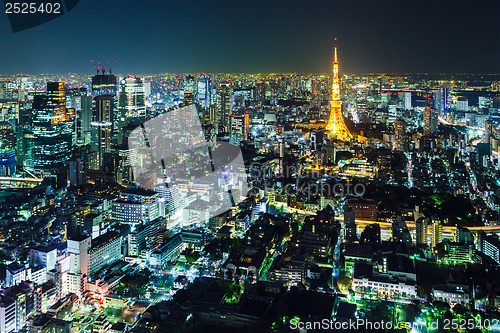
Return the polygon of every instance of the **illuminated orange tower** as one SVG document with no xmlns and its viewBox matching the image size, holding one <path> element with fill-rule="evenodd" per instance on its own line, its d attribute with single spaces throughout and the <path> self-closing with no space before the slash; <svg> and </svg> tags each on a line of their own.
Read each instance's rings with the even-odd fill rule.
<svg viewBox="0 0 500 333">
<path fill-rule="evenodd" d="M 332 90 L 331 105 L 331 109 L 328 123 L 326 127 L 327 131 L 333 136 L 340 140 L 346 141 L 352 138 L 353 136 L 348 129 L 344 121 L 341 109 L 340 89 L 339 76 L 339 64 L 337 58 L 337 46 L 335 42 L 335 48 L 333 66 Z"/>
</svg>

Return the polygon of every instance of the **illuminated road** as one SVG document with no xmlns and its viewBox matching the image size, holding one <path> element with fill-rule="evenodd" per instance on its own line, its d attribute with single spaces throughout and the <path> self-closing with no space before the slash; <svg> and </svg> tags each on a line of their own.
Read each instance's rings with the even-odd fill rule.
<svg viewBox="0 0 500 333">
<path fill-rule="evenodd" d="M 391 222 L 384 222 L 372 221 L 360 219 L 356 219 L 356 226 L 363 228 L 370 224 L 377 223 L 380 225 L 381 229 L 385 229 L 389 230 L 393 227 Z M 500 233 L 500 224 L 495 226 L 485 226 L 471 227 L 467 227 L 470 231 L 476 233 L 480 231 L 484 231 L 486 233 Z M 308 211 L 284 206 L 285 211 L 301 213 L 307 215 L 315 215 L 315 213 Z M 445 233 L 455 234 L 457 226 L 447 226 L 443 225 L 442 229 L 444 234 Z M 416 230 L 416 224 L 407 222 L 407 226 L 409 230 Z M 338 215 L 340 216 L 335 216 L 336 220 L 343 221 L 343 214 Z"/>
<path fill-rule="evenodd" d="M 36 178 L 6 177 L 0 177 L 0 187 L 3 188 L 28 188 L 36 186 L 40 184 L 40 183 L 44 180 L 40 178 Z"/>
<path fill-rule="evenodd" d="M 390 230 L 392 227 L 392 223 L 388 222 L 378 222 L 359 219 L 356 219 L 356 225 L 363 228 L 370 224 L 378 223 L 382 229 L 386 229 Z M 487 226 L 471 227 L 467 227 L 470 231 L 476 233 L 480 231 L 483 231 L 487 233 L 500 233 L 500 224 L 495 226 Z M 455 234 L 457 226 L 442 226 L 443 233 L 450 233 Z M 415 223 L 407 223 L 408 229 L 411 230 L 416 230 L 416 226 Z M 337 216 L 336 219 L 339 220 L 343 220 L 343 216 Z"/>
<path fill-rule="evenodd" d="M 471 126 L 460 124 L 454 124 L 447 121 L 440 117 L 438 117 L 439 122 L 440 122 L 446 125 L 453 126 L 458 126 L 465 127 L 469 129 L 478 130 L 484 132 L 484 128 L 482 128 Z"/>
</svg>

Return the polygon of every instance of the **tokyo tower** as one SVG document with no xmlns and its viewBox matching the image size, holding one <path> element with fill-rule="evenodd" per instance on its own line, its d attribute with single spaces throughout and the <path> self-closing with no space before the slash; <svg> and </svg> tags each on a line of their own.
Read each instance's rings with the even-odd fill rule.
<svg viewBox="0 0 500 333">
<path fill-rule="evenodd" d="M 333 66 L 332 91 L 332 95 L 330 104 L 331 106 L 330 114 L 328 123 L 326 127 L 327 131 L 329 131 L 331 135 L 342 141 L 346 141 L 352 138 L 353 136 L 348 129 L 344 121 L 341 109 L 340 88 L 338 71 L 339 65 L 337 58 L 337 46 L 335 42 L 335 48 Z"/>
</svg>

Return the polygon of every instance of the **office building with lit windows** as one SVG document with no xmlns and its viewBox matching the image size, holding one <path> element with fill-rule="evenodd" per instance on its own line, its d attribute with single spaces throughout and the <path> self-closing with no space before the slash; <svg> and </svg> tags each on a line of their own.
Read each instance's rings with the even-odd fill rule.
<svg viewBox="0 0 500 333">
<path fill-rule="evenodd" d="M 105 266 L 110 265 L 121 259 L 121 249 L 122 239 L 119 233 L 114 231 L 110 231 L 92 240 L 92 245 L 88 252 L 89 262 L 89 274 L 92 275 L 99 271 L 99 270 Z"/>
<path fill-rule="evenodd" d="M 14 174 L 15 173 L 16 157 L 16 151 L 13 149 L 0 149 L 0 177 L 10 176 Z"/>
<path fill-rule="evenodd" d="M 437 110 L 439 113 L 444 112 L 446 112 L 450 110 L 452 102 L 451 94 L 452 90 L 451 86 L 448 84 L 444 84 L 440 85 L 439 90 L 435 92 L 435 106 Z"/>
<path fill-rule="evenodd" d="M 35 96 L 33 103 L 33 126 L 31 130 L 32 137 L 29 141 L 32 165 L 24 165 L 37 171 L 48 171 L 63 164 L 68 161 L 71 155 L 73 130 L 73 123 L 70 118 L 66 113 L 66 90 L 64 82 L 47 82 L 47 92 Z"/>
<path fill-rule="evenodd" d="M 0 332 L 10 333 L 16 331 L 16 301 L 9 297 L 1 296 L 0 301 Z"/>
<path fill-rule="evenodd" d="M 145 95 L 145 90 L 144 81 L 142 78 L 134 77 L 129 77 L 125 78 L 122 78 L 119 83 L 119 99 L 118 103 L 120 120 L 120 124 L 126 124 L 129 118 L 143 118 L 146 116 Z"/>
<path fill-rule="evenodd" d="M 92 113 L 91 132 L 91 145 L 92 153 L 90 157 L 90 168 L 96 170 L 101 170 L 105 163 L 105 154 L 109 154 L 111 149 L 111 138 L 114 133 L 114 123 L 116 120 L 115 112 L 116 92 L 116 77 L 112 74 L 107 75 L 103 73 L 102 75 L 95 75 L 92 79 L 92 90 L 94 97 L 94 108 Z"/>
<path fill-rule="evenodd" d="M 219 123 L 219 132 L 229 132 L 229 117 L 231 113 L 232 107 L 232 90 L 230 81 L 219 82 L 218 96 L 219 116 L 220 125 Z"/>
<path fill-rule="evenodd" d="M 198 104 L 203 108 L 209 108 L 211 104 L 212 100 L 212 82 L 209 76 L 203 76 L 199 78 L 198 78 L 196 82 L 196 97 L 195 99 Z"/>
<path fill-rule="evenodd" d="M 436 109 L 430 108 L 425 108 L 424 111 L 424 131 L 423 135 L 428 137 L 436 135 L 438 132 L 438 112 Z"/>
<path fill-rule="evenodd" d="M 438 244 L 442 242 L 442 224 L 439 218 L 437 217 L 432 217 L 431 230 L 431 248 L 434 249 Z"/>
<path fill-rule="evenodd" d="M 496 262 L 500 264 L 500 241 L 497 236 L 492 235 L 488 235 L 480 234 L 480 236 L 478 242 L 478 246 L 479 250 L 491 258 Z"/>
<path fill-rule="evenodd" d="M 249 132 L 249 113 L 245 113 L 240 115 L 236 114 L 230 115 L 230 128 L 229 126 L 230 142 L 238 145 L 243 141 L 247 139 Z"/>
<path fill-rule="evenodd" d="M 122 191 L 118 200 L 114 201 L 112 205 L 112 219 L 117 222 L 134 225 L 141 223 L 145 223 L 146 224 L 158 218 L 159 216 L 159 208 L 158 193 L 140 188 L 130 187 L 123 191 Z"/>
</svg>

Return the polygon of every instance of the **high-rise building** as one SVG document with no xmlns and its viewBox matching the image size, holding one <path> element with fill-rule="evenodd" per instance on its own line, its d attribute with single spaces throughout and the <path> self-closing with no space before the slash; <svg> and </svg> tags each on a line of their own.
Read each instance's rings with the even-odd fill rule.
<svg viewBox="0 0 500 333">
<path fill-rule="evenodd" d="M 401 242 L 405 244 L 409 247 L 412 245 L 412 241 L 410 233 L 406 223 L 403 216 L 397 216 L 392 223 L 392 238 L 394 242 Z"/>
<path fill-rule="evenodd" d="M 249 113 L 245 113 L 241 115 L 233 114 L 230 117 L 230 141 L 231 143 L 239 145 L 242 141 L 247 139 L 249 132 Z"/>
<path fill-rule="evenodd" d="M 335 44 L 334 51 L 333 73 L 332 82 L 332 92 L 330 104 L 330 114 L 328 123 L 326 129 L 334 136 L 338 139 L 343 140 L 347 140 L 353 137 L 348 129 L 344 121 L 342 112 L 341 107 L 340 91 L 339 70 L 339 64 L 337 58 L 337 47 Z"/>
<path fill-rule="evenodd" d="M 483 233 L 484 234 L 480 234 L 479 241 L 478 239 L 479 250 L 500 264 L 500 241 L 497 236 L 493 235 L 486 235 Z"/>
<path fill-rule="evenodd" d="M 71 100 L 71 106 L 75 111 L 75 119 L 76 145 L 86 145 L 90 144 L 91 140 L 91 133 L 92 111 L 92 97 L 87 94 L 87 88 L 76 88 L 68 91 L 67 100 Z"/>
<path fill-rule="evenodd" d="M 442 242 L 442 225 L 441 221 L 438 217 L 434 216 L 432 217 L 431 232 L 431 248 L 434 249 L 438 244 Z"/>
<path fill-rule="evenodd" d="M 491 140 L 493 132 L 494 126 L 492 120 L 487 119 L 484 124 L 485 132 L 484 142 L 487 144 L 491 144 Z"/>
<path fill-rule="evenodd" d="M 352 242 L 357 241 L 357 230 L 355 220 L 355 212 L 351 207 L 346 205 L 345 207 L 344 205 L 344 236 L 346 241 L 348 241 Z"/>
<path fill-rule="evenodd" d="M 395 141 L 395 145 L 396 149 L 400 149 L 403 147 L 405 138 L 406 127 L 406 123 L 403 119 L 399 119 L 394 122 Z"/>
<path fill-rule="evenodd" d="M 135 227 L 128 236 L 128 256 L 142 256 L 142 251 L 146 250 L 150 251 L 156 249 L 162 242 L 167 232 L 166 225 L 166 220 L 162 218 L 159 218 L 154 220 L 147 224 L 141 224 Z"/>
<path fill-rule="evenodd" d="M 48 82 L 46 91 L 47 103 L 44 107 L 47 108 L 48 112 L 39 116 L 49 116 L 52 124 L 56 124 L 60 122 L 64 122 L 67 121 L 66 112 L 66 88 L 64 82 Z"/>
<path fill-rule="evenodd" d="M 183 79 L 184 92 L 189 91 L 193 93 L 193 95 L 196 91 L 196 82 L 193 76 L 191 75 L 185 75 Z"/>
<path fill-rule="evenodd" d="M 118 222 L 127 224 L 136 225 L 142 223 L 146 224 L 158 218 L 159 216 L 159 210 L 158 193 L 144 189 L 130 187 L 126 190 L 121 192 L 119 199 L 113 202 L 112 209 L 112 219 Z"/>
<path fill-rule="evenodd" d="M 146 114 L 144 79 L 135 77 L 122 78 L 119 84 L 119 108 L 120 124 L 127 124 L 130 118 L 145 118 Z"/>
<path fill-rule="evenodd" d="M 98 237 L 93 240 L 92 241 L 91 247 L 88 251 L 89 265 L 89 275 L 93 275 L 105 266 L 110 265 L 121 259 L 121 236 L 118 232 L 114 231 L 109 231 Z"/>
<path fill-rule="evenodd" d="M 407 92 L 404 93 L 404 100 L 405 110 L 411 110 L 412 108 L 412 93 L 407 91 Z"/>
<path fill-rule="evenodd" d="M 425 217 L 419 217 L 416 221 L 416 244 L 419 245 L 426 245 L 428 241 L 428 226 L 427 221 Z"/>
<path fill-rule="evenodd" d="M 229 132 L 229 115 L 231 114 L 232 106 L 232 96 L 231 81 L 224 81 L 219 83 L 218 96 L 219 102 L 218 100 L 219 110 L 219 122 L 220 120 L 219 132 Z"/>
<path fill-rule="evenodd" d="M 74 293 L 80 297 L 84 291 L 83 285 L 84 277 L 89 275 L 89 256 L 88 252 L 91 246 L 91 237 L 87 236 L 76 236 L 73 238 L 67 240 L 67 251 L 70 257 L 69 270 L 65 276 L 66 289 L 68 293 Z"/>
<path fill-rule="evenodd" d="M 16 332 L 16 301 L 10 297 L 4 296 L 0 296 L 0 332 L 10 333 L 12 332 Z"/>
<path fill-rule="evenodd" d="M 492 105 L 492 101 L 493 101 L 491 97 L 479 96 L 478 99 L 478 107 L 480 110 L 483 109 L 489 109 Z"/>
<path fill-rule="evenodd" d="M 196 102 L 203 108 L 208 108 L 211 106 L 212 96 L 212 82 L 209 76 L 201 76 L 201 77 L 197 79 L 196 86 Z"/>
<path fill-rule="evenodd" d="M 266 86 L 265 82 L 256 82 L 254 89 L 254 98 L 253 98 L 255 103 L 260 106 L 265 104 L 266 92 Z"/>
<path fill-rule="evenodd" d="M 456 110 L 464 112 L 469 111 L 469 106 L 468 99 L 461 98 L 457 100 L 456 105 Z"/>
<path fill-rule="evenodd" d="M 185 106 L 192 105 L 194 102 L 194 93 L 190 91 L 186 91 L 184 92 L 183 105 Z"/>
<path fill-rule="evenodd" d="M 191 105 L 193 104 L 195 100 L 196 86 L 196 82 L 193 76 L 192 75 L 189 75 L 185 76 L 183 81 L 184 89 L 184 95 L 183 102 L 184 106 Z"/>
<path fill-rule="evenodd" d="M 435 92 L 435 108 L 437 109 L 438 113 L 446 112 L 450 110 L 452 101 L 451 96 L 451 86 L 447 84 L 441 84 L 439 90 Z"/>
<path fill-rule="evenodd" d="M 104 73 L 93 76 L 92 81 L 92 92 L 94 96 L 94 109 L 92 114 L 91 131 L 91 145 L 92 153 L 90 159 L 90 168 L 96 170 L 101 170 L 105 164 L 105 156 L 110 153 L 111 147 L 111 138 L 114 132 L 114 120 L 115 122 L 114 108 L 116 97 L 116 76 Z"/>
<path fill-rule="evenodd" d="M 456 228 L 455 238 L 455 242 L 459 243 L 460 244 L 473 245 L 474 243 L 474 236 L 471 231 L 467 228 L 459 227 Z"/>
<path fill-rule="evenodd" d="M 393 124 L 399 118 L 399 112 L 397 106 L 398 105 L 392 104 L 388 106 L 387 117 L 387 123 L 389 124 Z"/>
<path fill-rule="evenodd" d="M 32 155 L 32 166 L 24 165 L 28 168 L 38 171 L 49 171 L 53 168 L 61 165 L 69 159 L 71 155 L 72 143 L 73 123 L 66 114 L 66 91 L 64 82 L 47 82 L 47 92 L 43 94 L 35 95 L 33 103 L 33 126 L 31 131 L 32 139 L 26 144 L 30 145 L 30 151 Z"/>
<path fill-rule="evenodd" d="M 16 169 L 16 151 L 13 149 L 9 149 L 11 148 L 3 149 L 1 146 L 1 142 L 0 144 L 0 177 L 11 176 L 15 173 Z"/>
<path fill-rule="evenodd" d="M 437 109 L 429 108 L 428 107 L 424 109 L 424 128 L 423 132 L 424 136 L 430 137 L 436 135 L 438 132 L 438 113 Z"/>
</svg>

